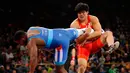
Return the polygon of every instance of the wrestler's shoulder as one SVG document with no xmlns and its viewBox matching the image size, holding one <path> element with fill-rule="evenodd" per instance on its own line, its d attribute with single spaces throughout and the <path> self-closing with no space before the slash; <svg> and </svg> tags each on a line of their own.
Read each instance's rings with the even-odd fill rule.
<svg viewBox="0 0 130 73">
<path fill-rule="evenodd" d="M 90 20 L 91 22 L 95 22 L 99 21 L 98 17 L 93 15 L 90 15 Z"/>
<path fill-rule="evenodd" d="M 74 27 L 74 26 L 78 27 L 79 26 L 78 23 L 78 19 L 76 18 L 70 25 L 70 27 Z"/>
<path fill-rule="evenodd" d="M 98 19 L 98 17 L 94 15 L 89 15 L 90 17 L 90 19 Z"/>
</svg>

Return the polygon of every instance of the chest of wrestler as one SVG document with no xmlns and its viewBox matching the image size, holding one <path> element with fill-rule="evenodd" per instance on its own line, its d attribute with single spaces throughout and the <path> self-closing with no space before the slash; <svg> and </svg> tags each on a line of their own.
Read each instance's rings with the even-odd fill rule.
<svg viewBox="0 0 130 73">
<path fill-rule="evenodd" d="M 83 22 L 84 23 L 81 23 L 77 26 L 81 29 L 82 28 L 94 28 L 92 26 L 92 22 L 87 23 Z"/>
<path fill-rule="evenodd" d="M 83 23 L 78 26 L 78 28 L 83 29 L 81 28 L 86 28 L 89 29 L 85 31 L 91 33 L 93 32 L 89 30 L 93 29 L 92 22 L 88 22 L 90 23 L 85 24 L 87 23 Z M 93 41 L 99 38 L 100 37 L 96 37 L 94 38 L 93 38 L 87 41 Z"/>
<path fill-rule="evenodd" d="M 92 23 L 93 19 L 92 21 L 92 16 L 90 15 L 89 14 L 85 20 L 81 22 L 80 19 L 77 19 L 76 24 L 78 24 L 78 27 L 81 28 L 90 28 L 88 27 L 93 28 L 92 26 Z"/>
</svg>

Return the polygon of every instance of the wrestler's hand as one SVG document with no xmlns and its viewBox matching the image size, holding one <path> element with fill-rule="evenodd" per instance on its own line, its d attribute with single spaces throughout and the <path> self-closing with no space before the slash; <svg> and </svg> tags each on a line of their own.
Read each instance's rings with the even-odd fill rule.
<svg viewBox="0 0 130 73">
<path fill-rule="evenodd" d="M 84 34 L 86 38 L 88 37 L 92 30 L 91 28 L 88 28 L 86 29 Z"/>
<path fill-rule="evenodd" d="M 86 39 L 81 43 L 81 47 L 82 46 L 88 41 L 87 38 L 90 34 L 94 32 L 94 30 L 92 28 L 88 27 L 85 31 Z"/>
<path fill-rule="evenodd" d="M 85 31 L 86 34 L 90 34 L 92 30 L 92 28 L 88 27 Z"/>
<path fill-rule="evenodd" d="M 84 45 L 87 41 L 88 40 L 84 40 L 82 44 L 81 42 L 81 46 L 85 46 Z"/>
</svg>

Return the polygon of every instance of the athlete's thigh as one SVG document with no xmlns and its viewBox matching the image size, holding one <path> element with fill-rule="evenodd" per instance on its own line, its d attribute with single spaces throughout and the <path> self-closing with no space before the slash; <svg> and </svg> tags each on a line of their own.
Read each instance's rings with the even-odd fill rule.
<svg viewBox="0 0 130 73">
<path fill-rule="evenodd" d="M 60 41 L 61 45 L 57 48 L 55 50 L 55 64 L 58 65 L 64 65 L 67 59 L 69 47 L 70 40 L 67 38 L 63 38 L 67 40 L 62 40 Z"/>
<path fill-rule="evenodd" d="M 104 45 L 99 37 L 98 39 L 92 42 L 92 46 L 91 53 L 94 54 L 92 53 L 97 53 Z"/>
<path fill-rule="evenodd" d="M 87 62 L 90 55 L 91 49 L 92 48 L 91 45 L 93 44 L 89 43 L 88 44 L 84 44 L 84 46 L 79 46 L 77 47 L 78 51 L 77 49 L 78 53 L 78 56 L 77 54 L 78 58 L 78 65 L 81 66 L 81 65 L 85 67 L 87 66 Z"/>
</svg>

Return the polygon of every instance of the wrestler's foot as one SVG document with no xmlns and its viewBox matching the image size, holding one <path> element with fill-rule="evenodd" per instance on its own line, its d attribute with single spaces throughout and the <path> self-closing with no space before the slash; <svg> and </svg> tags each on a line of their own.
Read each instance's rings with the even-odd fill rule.
<svg viewBox="0 0 130 73">
<path fill-rule="evenodd" d="M 111 54 L 111 53 L 117 49 L 118 49 L 119 45 L 120 45 L 119 41 L 117 41 L 112 45 L 111 45 L 109 50 L 105 52 L 110 54 Z"/>
</svg>

